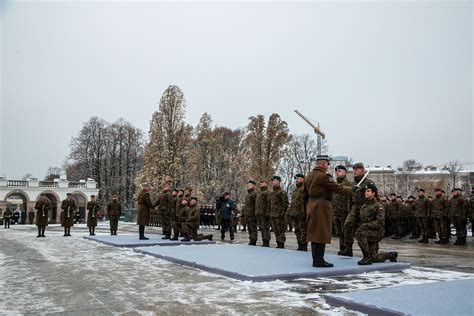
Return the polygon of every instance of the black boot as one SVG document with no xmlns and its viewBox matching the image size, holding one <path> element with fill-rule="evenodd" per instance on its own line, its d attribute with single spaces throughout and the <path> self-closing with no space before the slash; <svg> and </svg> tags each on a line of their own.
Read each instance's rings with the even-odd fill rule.
<svg viewBox="0 0 474 316">
<path fill-rule="evenodd" d="M 301 251 L 301 243 L 298 243 L 298 246 L 296 250 L 299 251 Z"/>
<path fill-rule="evenodd" d="M 389 252 L 389 258 L 390 262 L 397 262 L 398 253 L 396 252 Z"/>
<path fill-rule="evenodd" d="M 353 257 L 353 253 L 352 246 L 345 246 L 347 247 L 343 250 L 338 252 L 338 255 L 345 256 Z"/>
<path fill-rule="evenodd" d="M 169 235 L 166 235 L 160 239 L 167 240 L 165 239 L 170 239 L 170 236 Z"/>
<path fill-rule="evenodd" d="M 43 227 L 45 226 L 41 227 L 41 237 L 45 237 L 45 227 Z"/>
<path fill-rule="evenodd" d="M 256 246 L 256 240 L 250 240 L 249 244 L 247 245 Z"/>
<path fill-rule="evenodd" d="M 325 245 L 324 243 L 316 243 L 312 242 L 311 244 L 313 261 L 313 267 L 320 267 L 324 268 L 333 267 L 334 265 L 325 261 L 324 259 Z"/>
<path fill-rule="evenodd" d="M 371 265 L 372 263 L 372 259 L 370 257 L 366 257 L 364 256 L 359 262 L 358 260 L 358 265 Z"/>
<path fill-rule="evenodd" d="M 284 249 L 284 243 L 280 242 L 277 242 L 277 244 L 276 248 Z"/>
<path fill-rule="evenodd" d="M 269 245 L 269 241 L 263 241 L 262 247 L 271 247 Z"/>
<path fill-rule="evenodd" d="M 308 250 L 308 244 L 306 243 L 302 243 L 301 246 L 301 251 L 307 252 Z"/>
<path fill-rule="evenodd" d="M 149 238 L 145 237 L 144 233 L 145 229 L 145 226 L 143 225 L 139 225 L 140 235 L 140 240 L 149 240 Z"/>
<path fill-rule="evenodd" d="M 40 237 L 41 237 L 41 227 L 38 226 L 38 233 L 37 238 Z"/>
<path fill-rule="evenodd" d="M 212 241 L 213 237 L 213 234 L 209 234 L 211 235 L 207 235 L 206 238 L 210 241 Z"/>
<path fill-rule="evenodd" d="M 64 231 L 64 236 L 63 234 L 64 237 L 68 236 L 67 233 L 67 228 L 65 228 Z"/>
</svg>

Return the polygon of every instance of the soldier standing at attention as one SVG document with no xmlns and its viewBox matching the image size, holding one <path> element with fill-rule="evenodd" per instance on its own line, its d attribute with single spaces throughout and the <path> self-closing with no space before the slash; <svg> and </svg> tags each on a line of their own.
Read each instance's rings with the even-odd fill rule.
<svg viewBox="0 0 474 316">
<path fill-rule="evenodd" d="M 34 221 L 35 213 L 33 209 L 30 209 L 30 211 L 28 213 L 29 224 L 32 225 Z"/>
<path fill-rule="evenodd" d="M 418 226 L 420 227 L 421 235 L 421 239 L 417 242 L 422 243 L 429 243 L 428 237 L 429 229 L 429 220 L 428 222 L 430 208 L 430 204 L 429 200 L 425 196 L 425 190 L 422 188 L 418 190 L 418 198 L 415 202 L 415 216 L 417 220 Z"/>
<path fill-rule="evenodd" d="M 97 218 L 98 212 L 100 208 L 98 203 L 97 203 L 95 195 L 91 195 L 91 201 L 87 203 L 87 208 L 88 212 L 87 217 L 87 227 L 88 225 L 90 235 L 94 236 L 95 234 L 95 228 L 97 225 Z"/>
<path fill-rule="evenodd" d="M 171 227 L 175 235 L 178 236 L 179 232 L 177 232 L 176 216 L 176 212 L 178 197 L 178 190 L 174 188 L 171 194 L 170 208 L 169 212 Z M 172 233 L 170 229 L 170 231 L 170 238 L 171 240 L 171 235 Z"/>
<path fill-rule="evenodd" d="M 149 225 L 150 217 L 150 211 L 153 206 L 150 195 L 150 190 L 151 188 L 149 184 L 144 184 L 142 190 L 139 194 L 138 199 L 138 208 L 137 225 L 139 225 L 139 240 L 147 240 L 150 238 L 145 237 L 144 232 L 145 234 L 145 225 Z"/>
<path fill-rule="evenodd" d="M 10 228 L 10 223 L 12 215 L 12 213 L 10 209 L 8 207 L 5 212 L 3 214 L 4 227 L 5 229 Z M 39 235 L 38 237 L 40 237 Z"/>
<path fill-rule="evenodd" d="M 325 245 L 331 243 L 332 229 L 332 198 L 334 193 L 343 194 L 350 196 L 352 195 L 352 188 L 333 181 L 331 175 L 327 173 L 330 158 L 326 155 L 321 155 L 317 157 L 316 166 L 306 177 L 304 181 L 303 202 L 307 216 L 307 240 L 311 241 L 311 245 L 313 262 L 313 267 L 333 267 L 333 264 L 324 261 Z"/>
<path fill-rule="evenodd" d="M 260 230 L 262 235 L 263 247 L 269 247 L 270 237 L 271 239 L 270 230 L 269 205 L 269 196 L 270 192 L 268 190 L 268 181 L 264 179 L 259 182 L 260 189 L 256 196 L 255 211 L 257 222 L 258 227 Z"/>
<path fill-rule="evenodd" d="M 357 227 L 360 221 L 360 217 L 359 215 L 360 209 L 365 202 L 365 189 L 368 184 L 375 184 L 372 180 L 366 177 L 362 182 L 365 173 L 365 169 L 363 163 L 359 162 L 353 166 L 354 184 L 353 188 L 355 190 L 352 196 L 352 206 L 350 211 L 344 224 L 344 235 L 345 249 L 338 252 L 338 255 L 347 256 L 353 257 L 353 251 L 352 251 L 354 240 L 354 234 Z"/>
<path fill-rule="evenodd" d="M 388 259 L 392 262 L 396 262 L 397 252 L 391 252 L 387 253 L 383 252 L 378 252 L 378 244 L 382 239 L 384 235 L 384 211 L 383 207 L 375 198 L 378 190 L 374 184 L 367 184 L 365 191 L 365 196 L 366 200 L 360 210 L 360 215 L 361 221 L 359 226 L 355 233 L 356 238 L 363 254 L 362 260 L 358 261 L 358 265 L 369 265 L 375 262 L 383 262 Z"/>
<path fill-rule="evenodd" d="M 162 231 L 165 236 L 161 239 L 171 239 L 172 223 L 172 214 L 171 216 L 172 207 L 174 206 L 172 194 L 170 192 L 170 186 L 166 183 L 163 188 L 163 192 L 159 195 L 158 206 L 161 214 L 162 224 Z"/>
<path fill-rule="evenodd" d="M 276 175 L 272 177 L 272 184 L 273 190 L 270 196 L 270 213 L 271 223 L 276 240 L 277 244 L 277 248 L 283 249 L 286 241 L 286 235 L 285 235 L 287 227 L 286 217 L 286 213 L 288 209 L 288 197 L 286 192 L 282 190 L 280 185 L 281 181 L 281 177 Z"/>
<path fill-rule="evenodd" d="M 347 196 L 340 194 L 334 194 L 332 204 L 333 204 L 334 214 L 333 221 L 334 219 L 334 227 L 336 235 L 339 239 L 340 252 L 345 249 L 344 232 L 344 224 L 348 215 L 350 210 L 350 206 L 351 198 Z M 336 175 L 336 181 L 341 184 L 345 186 L 352 186 L 351 182 L 347 178 L 347 171 L 346 167 L 342 165 L 338 165 L 335 169 Z"/>
<path fill-rule="evenodd" d="M 107 214 L 109 218 L 110 227 L 111 235 L 117 235 L 118 224 L 118 220 L 122 212 L 122 208 L 120 202 L 118 201 L 118 197 L 115 193 L 112 197 L 112 201 L 108 204 L 107 209 Z"/>
<path fill-rule="evenodd" d="M 255 213 L 256 201 L 256 194 L 255 190 L 256 182 L 253 180 L 249 180 L 247 184 L 247 194 L 245 198 L 244 213 L 246 221 L 248 227 L 249 239 L 249 245 L 255 246 L 258 238 L 257 231 L 257 225 Z"/>
<path fill-rule="evenodd" d="M 234 240 L 234 233 L 232 221 L 232 217 L 235 212 L 236 208 L 235 202 L 234 201 L 230 199 L 230 194 L 229 192 L 225 192 L 223 196 L 224 200 L 221 204 L 220 212 L 221 216 L 221 240 L 224 240 L 225 236 L 225 233 L 228 228 L 229 231 L 231 241 L 232 240 Z"/>
<path fill-rule="evenodd" d="M 62 201 L 61 209 L 63 209 L 62 218 L 62 225 L 64 228 L 64 236 L 71 236 L 70 232 L 70 228 L 75 225 L 74 224 L 74 218 L 75 210 L 77 209 L 75 201 L 72 199 L 72 195 L 71 193 L 67 193 L 67 197 L 66 199 Z"/>
<path fill-rule="evenodd" d="M 45 229 L 47 225 L 48 227 L 48 213 L 51 208 L 51 203 L 49 199 L 46 195 L 42 194 L 41 193 L 40 197 L 36 203 L 34 208 L 37 210 L 36 217 L 36 225 L 38 228 L 38 233 L 37 237 L 45 237 Z"/>
<path fill-rule="evenodd" d="M 447 203 L 446 199 L 442 196 L 442 192 L 440 188 L 435 188 L 435 197 L 431 203 L 431 215 L 434 220 L 435 228 L 438 235 L 439 240 L 434 243 L 441 244 L 448 244 L 448 239 L 446 234 L 447 230 L 446 230 L 444 218 L 447 214 Z"/>
<path fill-rule="evenodd" d="M 387 208 L 387 211 L 390 219 L 388 227 L 390 227 L 390 230 L 389 235 L 394 235 L 392 239 L 401 239 L 401 228 L 400 224 L 401 214 L 401 205 L 399 202 L 395 193 L 391 193 L 390 196 L 391 201 Z"/>
<path fill-rule="evenodd" d="M 291 198 L 291 204 L 288 211 L 291 217 L 292 225 L 295 229 L 295 233 L 298 244 L 297 251 L 307 251 L 307 237 L 306 216 L 303 205 L 304 174 L 296 174 L 295 176 L 296 188 L 293 190 Z"/>
<path fill-rule="evenodd" d="M 462 190 L 458 188 L 454 188 L 452 191 L 452 197 L 450 203 L 451 220 L 454 224 L 456 231 L 456 240 L 453 245 L 465 245 L 466 243 L 467 227 L 466 229 L 467 221 L 467 214 L 468 208 L 467 201 L 464 200 L 462 196 Z"/>
</svg>

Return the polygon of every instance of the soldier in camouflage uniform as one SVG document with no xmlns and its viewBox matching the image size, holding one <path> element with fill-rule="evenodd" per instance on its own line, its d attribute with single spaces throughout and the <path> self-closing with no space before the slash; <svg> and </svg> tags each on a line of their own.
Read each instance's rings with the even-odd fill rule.
<svg viewBox="0 0 474 316">
<path fill-rule="evenodd" d="M 375 184 L 372 180 L 366 177 L 363 182 L 362 180 L 365 173 L 365 169 L 363 163 L 359 162 L 359 163 L 354 164 L 353 168 L 354 180 L 353 184 L 354 192 L 352 196 L 351 209 L 350 213 L 348 215 L 344 224 L 344 236 L 345 246 L 344 250 L 338 252 L 338 255 L 347 256 L 353 257 L 353 252 L 354 234 L 360 222 L 360 209 L 365 201 L 365 189 L 368 184 Z M 362 183 L 358 184 L 361 180 Z"/>
<path fill-rule="evenodd" d="M 292 191 L 291 200 L 291 204 L 288 210 L 288 213 L 292 221 L 292 225 L 295 229 L 295 233 L 298 244 L 297 251 L 307 251 L 307 244 L 308 246 L 307 237 L 306 214 L 304 211 L 303 202 L 304 174 L 295 174 L 296 188 Z"/>
<path fill-rule="evenodd" d="M 186 211 L 187 213 L 187 217 L 185 223 L 183 224 L 185 233 L 185 238 L 180 241 L 185 242 L 189 242 L 191 239 L 195 241 L 200 241 L 205 239 L 212 240 L 213 236 L 212 234 L 208 235 L 198 234 L 197 231 L 199 227 L 200 217 L 200 209 L 197 204 L 198 199 L 195 197 L 191 197 L 189 204 Z"/>
<path fill-rule="evenodd" d="M 5 229 L 9 229 L 10 227 L 10 223 L 12 215 L 12 213 L 10 209 L 8 207 L 4 213 L 3 212 L 3 217 L 4 227 Z M 37 237 L 41 237 L 40 230 L 39 233 Z"/>
<path fill-rule="evenodd" d="M 474 236 L 474 187 L 471 192 L 470 201 L 470 208 L 469 219 L 471 223 L 471 236 Z"/>
<path fill-rule="evenodd" d="M 446 230 L 444 218 L 447 214 L 448 208 L 446 199 L 442 195 L 441 188 L 435 188 L 435 197 L 431 203 L 431 215 L 434 220 L 436 232 L 437 232 L 439 240 L 434 243 L 441 244 L 448 244 L 448 238 L 446 234 L 447 230 Z"/>
<path fill-rule="evenodd" d="M 174 215 L 173 230 L 174 236 L 169 240 L 178 240 L 180 235 L 182 235 L 182 227 L 181 223 L 182 219 L 181 212 L 182 203 L 181 202 L 183 198 L 184 192 L 183 190 L 179 189 L 175 198 L 175 203 L 176 205 Z"/>
<path fill-rule="evenodd" d="M 71 193 L 67 193 L 67 199 L 63 200 L 61 205 L 61 209 L 63 209 L 62 216 L 62 225 L 64 228 L 64 236 L 71 236 L 70 231 L 70 227 L 74 226 L 74 218 L 73 214 L 75 214 L 75 210 L 77 209 L 75 202 L 72 198 L 72 194 Z"/>
<path fill-rule="evenodd" d="M 88 225 L 90 235 L 94 236 L 95 234 L 95 228 L 97 225 L 97 218 L 98 212 L 100 208 L 99 204 L 97 203 L 95 195 L 91 195 L 91 201 L 88 202 L 86 207 L 88 211 L 87 216 L 87 227 Z"/>
<path fill-rule="evenodd" d="M 269 243 L 271 238 L 270 231 L 269 203 L 269 197 L 270 193 L 268 190 L 268 181 L 264 179 L 260 181 L 260 189 L 257 193 L 255 207 L 255 212 L 257 220 L 257 225 L 261 231 L 263 244 L 261 245 L 264 247 L 269 247 Z"/>
<path fill-rule="evenodd" d="M 164 236 L 162 239 L 171 239 L 172 223 L 172 216 L 171 212 L 174 204 L 172 195 L 170 191 L 170 185 L 165 184 L 157 202 L 158 207 L 160 211 L 161 217 L 162 229 Z"/>
<path fill-rule="evenodd" d="M 281 177 L 275 175 L 272 178 L 272 182 L 273 190 L 270 195 L 270 215 L 272 228 L 276 238 L 277 246 L 276 248 L 284 248 L 284 244 L 286 241 L 286 235 L 285 235 L 287 227 L 286 218 L 286 213 L 288 209 L 288 197 L 286 191 L 282 190 L 280 185 L 281 181 Z"/>
<path fill-rule="evenodd" d="M 344 232 L 344 224 L 349 213 L 351 206 L 351 198 L 341 194 L 334 194 L 332 199 L 333 209 L 333 224 L 335 232 L 335 236 L 339 238 L 339 250 L 341 251 L 345 249 Z M 341 184 L 345 186 L 352 186 L 351 182 L 347 178 L 347 171 L 346 167 L 342 165 L 335 166 L 336 178 L 336 182 Z"/>
<path fill-rule="evenodd" d="M 400 204 L 397 199 L 397 197 L 395 193 L 391 193 L 390 196 L 391 200 L 387 207 L 387 213 L 386 218 L 390 221 L 387 223 L 385 223 L 386 227 L 389 231 L 389 235 L 390 235 L 394 234 L 393 239 L 400 239 L 401 237 L 401 228 L 400 221 L 401 215 Z"/>
<path fill-rule="evenodd" d="M 256 183 L 254 180 L 249 180 L 247 184 L 247 194 L 245 198 L 244 210 L 244 214 L 248 228 L 249 238 L 249 245 L 255 246 L 258 238 L 257 225 L 255 212 L 256 200 L 256 193 L 255 189 Z"/>
<path fill-rule="evenodd" d="M 429 243 L 428 237 L 429 231 L 429 220 L 430 204 L 429 200 L 425 196 L 425 189 L 418 189 L 418 198 L 415 202 L 415 216 L 417 220 L 418 226 L 420 227 L 421 235 L 421 239 L 417 242 L 422 243 Z"/>
<path fill-rule="evenodd" d="M 107 214 L 109 218 L 109 220 L 111 235 L 117 235 L 118 224 L 118 220 L 122 212 L 121 204 L 118 200 L 118 196 L 114 194 L 112 197 L 112 201 L 107 205 Z M 140 201 L 140 197 L 139 195 L 139 199 Z"/>
<path fill-rule="evenodd" d="M 465 245 L 466 243 L 467 227 L 466 229 L 467 221 L 467 217 L 468 207 L 467 201 L 464 200 L 462 196 L 462 190 L 457 188 L 452 190 L 452 197 L 449 204 L 451 221 L 453 222 L 456 230 L 456 240 L 453 245 Z"/>
<path fill-rule="evenodd" d="M 32 225 L 34 221 L 35 213 L 32 208 L 28 213 L 29 223 L 31 225 Z"/>
<path fill-rule="evenodd" d="M 37 237 L 45 237 L 45 229 L 47 225 L 48 227 L 48 213 L 51 208 L 51 203 L 49 199 L 46 195 L 42 194 L 41 193 L 40 197 L 36 203 L 34 208 L 37 210 L 36 217 L 36 225 L 38 228 L 38 233 Z"/>
<path fill-rule="evenodd" d="M 408 220 L 408 231 L 411 232 L 411 236 L 408 238 L 412 239 L 416 239 L 420 237 L 419 232 L 419 231 L 415 216 L 415 203 L 414 205 L 415 197 L 411 195 L 408 198 L 406 207 Z"/>
<path fill-rule="evenodd" d="M 360 265 L 369 265 L 375 262 L 383 262 L 388 259 L 392 262 L 396 262 L 397 252 L 378 252 L 378 244 L 382 239 L 384 235 L 384 218 L 385 218 L 383 206 L 376 200 L 377 189 L 374 184 L 367 184 L 365 191 L 365 196 L 366 200 L 360 210 L 360 217 L 361 221 L 359 226 L 355 233 L 356 238 L 364 257 L 357 263 Z"/>
</svg>

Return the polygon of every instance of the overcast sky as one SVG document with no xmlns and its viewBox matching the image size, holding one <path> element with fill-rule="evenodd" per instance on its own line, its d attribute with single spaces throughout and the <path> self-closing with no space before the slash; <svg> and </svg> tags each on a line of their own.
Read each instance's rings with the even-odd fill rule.
<svg viewBox="0 0 474 316">
<path fill-rule="evenodd" d="M 414 158 L 425 164 L 446 162 L 450 160 L 473 161 L 473 5 L 471 1 L 357 3 L 310 2 L 302 3 L 225 3 L 103 2 L 28 2 L 0 0 L 1 52 L 0 172 L 12 180 L 30 172 L 42 178 L 49 166 L 60 166 L 69 152 L 70 139 L 92 115 L 112 122 L 123 117 L 147 134 L 151 117 L 164 90 L 171 84 L 179 85 L 188 101 L 187 121 L 195 126 L 203 112 L 211 113 L 215 124 L 233 128 L 244 127 L 251 115 L 279 113 L 294 134 L 312 133 L 312 129 L 293 112 L 296 108 L 320 124 L 327 137 L 331 154 L 350 156 L 367 164 L 400 166 L 403 160 Z"/>
</svg>

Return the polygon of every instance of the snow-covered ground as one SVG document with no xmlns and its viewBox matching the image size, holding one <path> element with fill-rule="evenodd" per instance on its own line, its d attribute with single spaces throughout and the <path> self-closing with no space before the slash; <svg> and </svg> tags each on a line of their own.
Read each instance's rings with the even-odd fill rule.
<svg viewBox="0 0 474 316">
<path fill-rule="evenodd" d="M 53 225 L 49 226 L 45 238 L 36 238 L 36 226 L 14 226 L 9 230 L 0 229 L 0 314 L 43 314 L 63 312 L 90 314 L 138 314 L 142 315 L 163 314 L 297 314 L 353 314 L 349 311 L 329 306 L 325 301 L 324 294 L 392 286 L 469 278 L 474 278 L 474 274 L 417 266 L 400 273 L 370 273 L 359 275 L 311 280 L 279 281 L 256 283 L 236 280 L 181 266 L 149 256 L 137 253 L 130 249 L 113 247 L 83 239 L 86 232 L 84 225 L 76 225 L 72 231 L 73 237 L 63 237 L 60 227 Z M 106 225 L 98 228 L 106 233 Z"/>
</svg>

